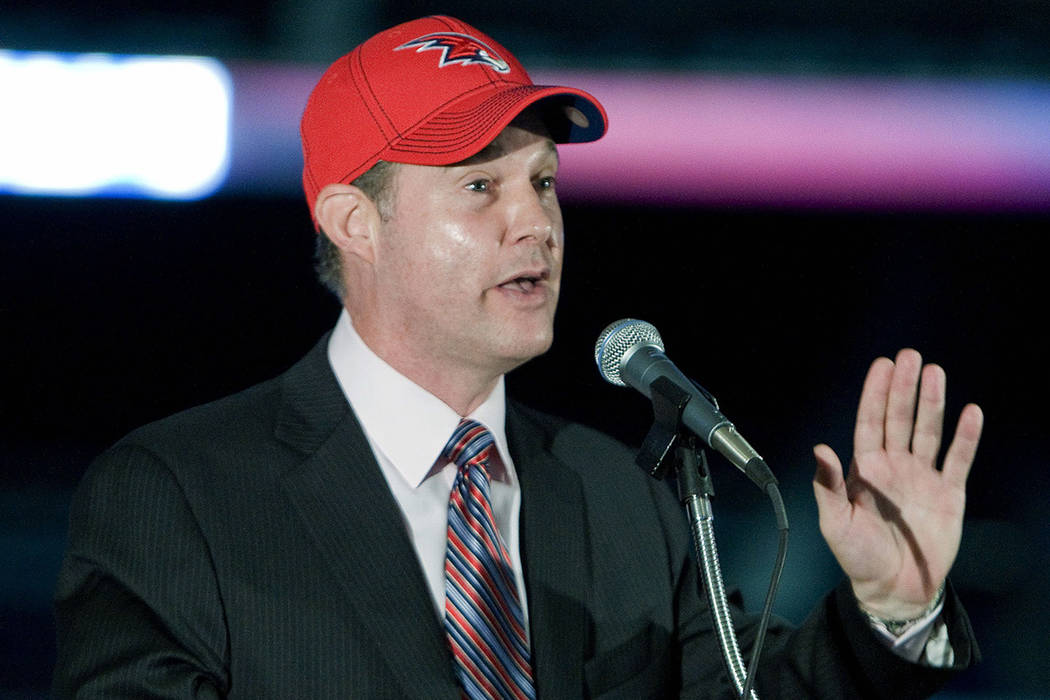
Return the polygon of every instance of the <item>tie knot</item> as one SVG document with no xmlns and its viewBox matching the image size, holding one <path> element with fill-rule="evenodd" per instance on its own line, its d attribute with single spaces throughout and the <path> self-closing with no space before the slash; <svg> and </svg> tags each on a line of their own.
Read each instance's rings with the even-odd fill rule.
<svg viewBox="0 0 1050 700">
<path fill-rule="evenodd" d="M 443 455 L 462 469 L 472 463 L 486 463 L 490 449 L 494 441 L 492 434 L 481 423 L 468 419 L 463 419 L 456 429 L 443 450 Z"/>
</svg>

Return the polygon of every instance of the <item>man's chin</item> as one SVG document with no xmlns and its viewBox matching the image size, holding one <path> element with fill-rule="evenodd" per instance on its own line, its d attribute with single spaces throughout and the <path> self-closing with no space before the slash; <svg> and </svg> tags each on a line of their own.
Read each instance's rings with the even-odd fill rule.
<svg viewBox="0 0 1050 700">
<path fill-rule="evenodd" d="M 507 367 L 504 372 L 508 372 L 547 352 L 553 345 L 553 332 L 547 332 L 537 334 L 510 347 L 506 348 L 505 358 Z"/>
</svg>

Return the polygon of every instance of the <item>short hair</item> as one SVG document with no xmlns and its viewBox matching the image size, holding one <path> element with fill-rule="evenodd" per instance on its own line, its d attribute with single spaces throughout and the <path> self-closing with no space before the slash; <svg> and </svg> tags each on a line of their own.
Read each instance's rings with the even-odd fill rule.
<svg viewBox="0 0 1050 700">
<path fill-rule="evenodd" d="M 355 179 L 351 184 L 359 189 L 376 205 L 382 221 L 388 220 L 391 215 L 395 197 L 393 182 L 397 163 L 380 160 L 368 170 Z M 323 230 L 319 230 L 315 244 L 315 269 L 319 282 L 341 300 L 345 298 L 346 290 L 343 278 L 343 269 L 341 252 L 325 234 Z"/>
</svg>

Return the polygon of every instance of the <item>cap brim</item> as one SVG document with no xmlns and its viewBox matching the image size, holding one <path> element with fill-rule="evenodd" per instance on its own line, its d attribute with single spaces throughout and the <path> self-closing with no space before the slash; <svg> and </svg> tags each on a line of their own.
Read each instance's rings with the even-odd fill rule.
<svg viewBox="0 0 1050 700">
<path fill-rule="evenodd" d="M 587 92 L 573 88 L 557 86 L 518 85 L 494 87 L 472 93 L 451 103 L 394 139 L 380 155 L 383 160 L 424 165 L 448 165 L 473 156 L 494 140 L 502 130 L 527 108 L 535 106 L 551 137 L 557 143 L 577 143 L 595 141 L 603 136 L 607 128 L 607 116 L 601 104 Z"/>
</svg>

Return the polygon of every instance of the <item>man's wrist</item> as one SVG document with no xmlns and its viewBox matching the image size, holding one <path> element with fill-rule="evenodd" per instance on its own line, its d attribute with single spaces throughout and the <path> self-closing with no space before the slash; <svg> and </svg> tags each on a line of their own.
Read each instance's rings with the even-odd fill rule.
<svg viewBox="0 0 1050 700">
<path fill-rule="evenodd" d="M 916 624 L 927 619 L 943 605 L 945 584 L 942 582 L 933 600 L 926 608 L 916 615 L 905 618 L 898 618 L 888 617 L 869 611 L 863 604 L 858 601 L 860 609 L 872 625 L 885 630 L 895 637 L 899 637 Z"/>
</svg>

